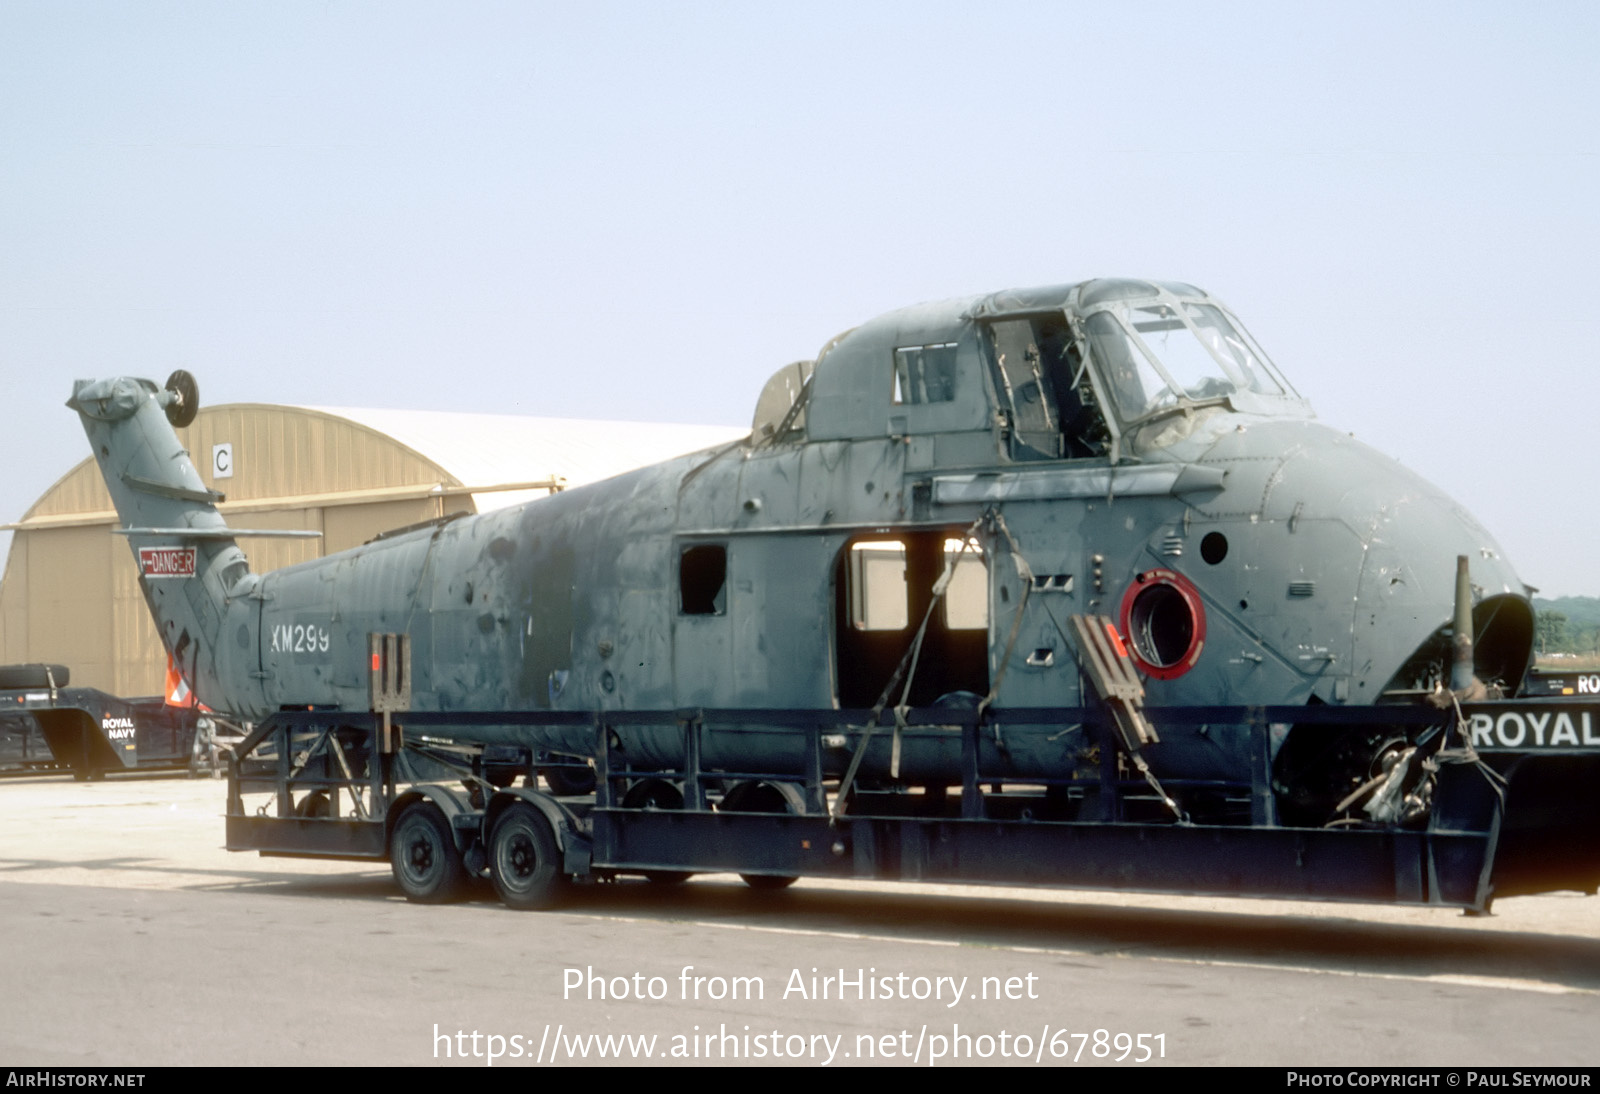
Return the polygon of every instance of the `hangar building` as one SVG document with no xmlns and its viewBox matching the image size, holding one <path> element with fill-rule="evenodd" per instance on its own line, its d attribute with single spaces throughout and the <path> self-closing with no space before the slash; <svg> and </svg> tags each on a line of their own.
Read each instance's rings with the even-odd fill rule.
<svg viewBox="0 0 1600 1094">
<path fill-rule="evenodd" d="M 231 404 L 202 408 L 191 426 L 177 431 L 209 487 L 227 496 L 218 508 L 233 527 L 314 530 L 320 538 L 241 538 L 253 569 L 262 572 L 354 547 L 384 531 L 457 512 L 487 511 L 745 436 L 747 428 L 572 420 L 458 413 Z M 164 687 L 167 659 L 140 592 L 133 557 L 123 537 L 110 533 L 118 523 L 94 460 L 86 458 L 54 484 L 16 524 L 0 590 L 0 663 L 53 662 L 69 666 L 72 682 L 125 696 L 158 695 Z"/>
</svg>

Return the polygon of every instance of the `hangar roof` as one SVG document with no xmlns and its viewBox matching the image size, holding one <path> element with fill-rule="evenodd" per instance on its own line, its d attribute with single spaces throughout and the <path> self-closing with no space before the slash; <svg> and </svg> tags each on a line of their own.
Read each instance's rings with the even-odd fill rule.
<svg viewBox="0 0 1600 1094">
<path fill-rule="evenodd" d="M 745 427 L 548 418 L 508 415 L 360 408 L 332 408 L 261 404 L 222 404 L 204 407 L 192 430 L 179 431 L 196 453 L 208 452 L 213 424 L 228 421 L 278 422 L 276 429 L 250 431 L 252 441 L 278 449 L 278 462 L 306 459 L 310 463 L 258 481 L 255 489 L 234 493 L 222 509 L 257 508 L 251 496 L 264 494 L 280 504 L 299 494 L 395 486 L 422 476 L 457 495 L 469 491 L 478 512 L 501 508 L 546 494 L 548 481 L 559 478 L 565 487 L 580 485 L 747 436 Z M 41 496 L 13 528 L 103 522 L 115 519 L 93 460 L 85 457 Z M 332 419 L 381 439 L 388 451 L 410 450 L 422 463 L 399 473 L 393 466 L 353 468 L 348 461 L 377 458 L 353 451 L 334 456 L 307 438 L 314 435 L 283 424 L 294 418 L 307 425 Z M 239 426 L 224 429 L 222 436 L 235 440 Z M 197 456 L 203 474 L 211 481 L 204 455 Z M 525 482 L 529 489 L 506 489 Z M 218 486 L 243 485 L 233 480 Z"/>
<path fill-rule="evenodd" d="M 413 450 L 473 488 L 562 477 L 568 487 L 596 481 L 681 455 L 743 438 L 750 431 L 744 427 L 534 417 L 510 415 L 359 408 L 309 407 L 300 408 L 343 418 L 380 433 Z M 474 500 L 479 511 L 505 507 L 545 493 L 541 490 L 474 493 Z"/>
</svg>

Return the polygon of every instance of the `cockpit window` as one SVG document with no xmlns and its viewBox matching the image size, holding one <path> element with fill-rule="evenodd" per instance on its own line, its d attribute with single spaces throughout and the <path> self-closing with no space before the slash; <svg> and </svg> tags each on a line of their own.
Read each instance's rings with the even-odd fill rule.
<svg viewBox="0 0 1600 1094">
<path fill-rule="evenodd" d="M 1122 420 L 1131 423 L 1160 412 L 1253 396 L 1277 397 L 1294 396 L 1259 348 L 1228 314 L 1214 304 L 1176 298 L 1169 292 L 1154 300 L 1148 292 L 1130 295 L 1106 307 L 1107 292 L 1099 292 L 1100 310 L 1092 311 L 1083 322 L 1092 350 Z"/>
<path fill-rule="evenodd" d="M 1013 461 L 1107 458 L 1113 463 L 1186 438 L 1215 414 L 1195 415 L 1196 409 L 1225 407 L 1238 414 L 1302 419 L 1312 416 L 1308 407 L 1229 310 L 1206 292 L 1184 283 L 1101 279 L 1071 287 L 1059 310 L 1030 301 L 998 297 L 979 308 L 979 327 L 1003 449 Z M 938 373 L 929 355 L 943 346 L 897 349 L 896 403 L 931 399 L 931 379 Z M 1144 428 L 1147 422 L 1181 412 L 1184 421 Z"/>
<path fill-rule="evenodd" d="M 956 356 L 957 346 L 955 342 L 915 347 L 903 347 L 895 350 L 895 369 L 893 401 L 896 405 L 948 402 L 955 399 Z"/>
<path fill-rule="evenodd" d="M 1062 323 L 1055 323 L 1048 335 L 1030 318 L 994 322 L 987 329 L 987 342 L 997 389 L 1006 418 L 1013 458 L 1057 458 L 1061 453 L 1061 442 L 1053 379 L 1061 370 L 1060 358 L 1065 349 Z"/>
<path fill-rule="evenodd" d="M 1202 342 L 1209 348 L 1240 390 L 1251 390 L 1261 394 L 1282 395 L 1285 391 L 1272 375 L 1265 356 L 1241 327 L 1235 327 L 1217 307 L 1190 302 L 1184 305 Z"/>
<path fill-rule="evenodd" d="M 1109 445 L 1110 432 L 1068 323 L 1061 314 L 1045 314 L 992 321 L 985 326 L 985 343 L 1012 459 L 1023 460 L 1088 457 L 1102 454 Z"/>
<path fill-rule="evenodd" d="M 1046 378 L 1048 366 L 1031 321 L 1024 319 L 994 323 L 990 329 L 991 346 L 1002 384 L 1009 397 L 1017 427 L 1024 431 L 1054 431 L 1056 424 L 1049 383 Z"/>
<path fill-rule="evenodd" d="M 1152 284 L 1146 282 L 1126 279 L 1099 279 L 1085 287 L 1079 304 L 1085 308 L 1093 307 L 1107 301 L 1117 301 L 1141 297 L 1148 298 L 1158 295 L 1158 289 Z"/>
<path fill-rule="evenodd" d="M 1146 354 L 1143 346 L 1128 333 L 1109 312 L 1099 312 L 1088 317 L 1086 323 L 1093 355 L 1100 364 L 1121 417 L 1131 421 L 1153 411 L 1177 404 L 1177 400 L 1166 381 Z"/>
<path fill-rule="evenodd" d="M 1136 333 L 1176 383 L 1176 393 L 1198 401 L 1225 395 L 1233 391 L 1233 385 L 1218 375 L 1218 363 L 1192 333 L 1176 309 L 1166 303 L 1148 305 L 1130 310 L 1129 319 Z"/>
</svg>

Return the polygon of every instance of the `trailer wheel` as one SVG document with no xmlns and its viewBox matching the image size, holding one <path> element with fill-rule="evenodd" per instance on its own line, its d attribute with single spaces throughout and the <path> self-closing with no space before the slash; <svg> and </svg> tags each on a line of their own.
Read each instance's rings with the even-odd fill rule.
<svg viewBox="0 0 1600 1094">
<path fill-rule="evenodd" d="M 743 782 L 733 787 L 724 798 L 722 808 L 728 811 L 759 813 L 792 813 L 793 809 L 788 800 L 776 786 L 766 782 Z M 799 879 L 795 876 L 743 873 L 740 877 L 753 891 L 771 892 L 788 888 Z"/>
<path fill-rule="evenodd" d="M 623 808 L 653 810 L 681 810 L 684 805 L 683 795 L 675 785 L 669 781 L 657 778 L 648 778 L 637 781 L 630 786 L 624 795 L 621 803 Z M 645 871 L 644 876 L 650 882 L 659 886 L 676 886 L 688 881 L 694 875 L 687 871 L 665 870 Z"/>
<path fill-rule="evenodd" d="M 490 873 L 495 889 L 506 906 L 515 910 L 538 910 L 556 906 L 563 894 L 567 880 L 561 869 L 560 852 L 548 821 L 536 808 L 524 802 L 517 802 L 507 807 L 495 824 L 490 840 Z"/>
<path fill-rule="evenodd" d="M 418 802 L 407 808 L 396 823 L 390 841 L 391 866 L 395 880 L 409 901 L 427 904 L 445 903 L 459 896 L 465 881 L 465 870 L 446 819 L 438 807 L 430 802 Z"/>
<path fill-rule="evenodd" d="M 537 767 L 537 773 L 544 778 L 552 794 L 559 797 L 584 795 L 594 792 L 598 783 L 593 769 L 587 766 L 587 758 L 579 756 L 555 753 L 539 753 L 535 760 L 546 765 Z"/>
<path fill-rule="evenodd" d="M 307 794 L 295 805 L 294 810 L 295 816 L 302 818 L 331 818 L 333 813 L 330 797 L 323 791 L 319 790 Z"/>
<path fill-rule="evenodd" d="M 758 891 L 776 891 L 788 888 L 798 881 L 797 876 L 777 875 L 740 874 L 741 878 L 750 889 Z"/>
</svg>

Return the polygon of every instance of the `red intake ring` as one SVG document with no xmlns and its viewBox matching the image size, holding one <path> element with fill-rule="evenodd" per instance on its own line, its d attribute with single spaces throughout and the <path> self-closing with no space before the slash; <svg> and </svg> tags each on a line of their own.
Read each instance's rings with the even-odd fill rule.
<svg viewBox="0 0 1600 1094">
<path fill-rule="evenodd" d="M 1119 622 L 1135 665 L 1147 676 L 1158 679 L 1171 679 L 1183 675 L 1195 665 L 1204 645 L 1206 630 L 1205 612 L 1198 590 L 1185 576 L 1167 569 L 1153 569 L 1138 574 L 1121 599 Z"/>
</svg>

